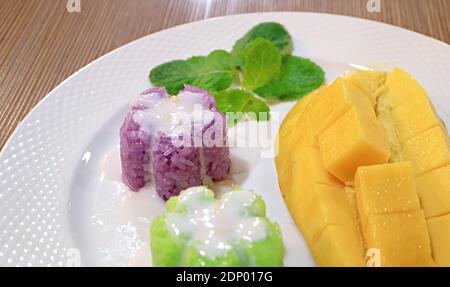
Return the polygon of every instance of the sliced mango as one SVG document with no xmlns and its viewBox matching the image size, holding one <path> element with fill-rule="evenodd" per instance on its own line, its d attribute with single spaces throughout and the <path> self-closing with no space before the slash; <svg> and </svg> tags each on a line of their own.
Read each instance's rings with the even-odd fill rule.
<svg viewBox="0 0 450 287">
<path fill-rule="evenodd" d="M 283 197 L 294 220 L 301 230 L 319 266 L 364 266 L 364 254 L 378 254 L 372 250 L 379 250 L 381 266 L 450 266 L 450 140 L 447 131 L 436 113 L 423 88 L 407 73 L 400 69 L 396 69 L 391 72 L 355 71 L 339 79 L 304 102 L 298 103 L 285 120 L 280 130 L 280 151 L 276 159 L 279 183 Z M 371 266 L 376 258 L 369 257 Z"/>
<path fill-rule="evenodd" d="M 333 186 L 321 184 L 315 184 L 304 190 L 301 191 L 301 196 L 293 194 L 300 194 L 298 193 L 292 193 L 291 199 L 287 202 L 293 216 L 294 220 L 301 230 L 307 242 L 310 244 L 319 237 L 320 234 L 327 225 L 350 225 L 352 221 L 350 210 L 344 210 L 340 208 L 340 204 L 347 204 L 344 192 L 343 187 Z M 327 202 L 327 205 L 320 203 L 322 202 Z"/>
<path fill-rule="evenodd" d="M 417 178 L 417 189 L 424 212 L 427 219 L 433 217 L 445 215 L 450 213 L 450 165 L 448 165 L 427 173 Z"/>
<path fill-rule="evenodd" d="M 280 141 L 279 148 L 283 150 L 292 150 L 296 151 L 296 146 L 313 147 L 318 147 L 317 140 L 313 133 L 309 119 L 307 116 L 304 117 L 297 120 L 296 128 L 290 129 L 289 133 L 285 133 L 284 137 L 293 138 L 291 141 Z M 292 161 L 292 155 L 287 156 L 281 156 L 277 158 L 280 167 L 288 167 L 287 161 Z M 283 137 L 281 134 L 280 137 Z"/>
<path fill-rule="evenodd" d="M 276 141 L 279 145 L 279 149 L 285 150 L 289 150 L 299 142 L 299 141 L 304 139 L 306 133 L 308 136 L 308 138 L 311 143 L 316 143 L 315 146 L 317 146 L 317 142 L 315 138 L 312 134 L 312 128 L 309 123 L 309 119 L 304 111 L 305 111 L 307 106 L 317 98 L 323 91 L 326 87 L 326 84 L 320 88 L 312 92 L 300 99 L 294 107 L 290 110 L 282 124 L 277 138 L 284 137 L 292 139 L 291 141 Z"/>
<path fill-rule="evenodd" d="M 301 119 L 298 123 L 297 128 L 301 133 L 298 144 L 301 145 L 312 147 L 318 147 L 318 143 L 317 138 L 314 133 L 311 121 L 309 115 L 305 115 L 305 117 Z"/>
<path fill-rule="evenodd" d="M 292 162 L 290 170 L 293 174 L 301 175 L 303 176 L 294 176 L 291 181 L 282 180 L 289 185 L 285 190 L 283 196 L 288 200 L 293 192 L 296 197 L 296 190 L 305 190 L 317 183 L 324 184 L 342 186 L 341 182 L 325 170 L 323 166 L 318 148 L 303 145 L 296 149 L 288 160 Z"/>
<path fill-rule="evenodd" d="M 428 129 L 441 124 L 440 120 L 435 111 L 434 108 L 428 99 L 424 97 L 418 97 L 418 98 L 411 100 L 396 108 L 392 112 L 393 120 L 398 132 L 399 138 L 403 142 L 415 136 Z"/>
<path fill-rule="evenodd" d="M 441 126 L 437 126 L 420 134 L 405 142 L 403 146 L 404 154 L 406 159 L 412 161 L 415 171 L 418 176 L 437 168 L 450 164 L 450 138 Z"/>
<path fill-rule="evenodd" d="M 365 266 L 364 257 L 364 248 L 360 239 L 353 228 L 346 226 L 341 226 L 331 225 L 326 227 L 316 242 L 314 242 L 312 248 L 315 260 L 319 266 L 329 267 L 336 266 L 350 267 L 355 266 Z"/>
<path fill-rule="evenodd" d="M 356 199 L 364 233 L 365 232 L 368 218 L 373 215 L 405 212 L 406 211 L 415 211 L 420 210 L 420 204 L 416 189 L 415 178 L 411 162 L 403 162 L 397 163 L 359 167 L 355 176 L 355 181 Z"/>
<path fill-rule="evenodd" d="M 301 98 L 294 107 L 287 115 L 280 128 L 277 142 L 279 150 L 292 150 L 294 146 L 298 144 L 300 141 L 304 143 L 308 141 L 309 143 L 317 142 L 313 135 L 309 124 L 302 124 L 307 120 L 306 117 L 301 117 L 309 103 L 313 101 L 326 87 L 326 84 L 320 88 Z M 289 164 L 290 156 L 280 152 L 276 158 L 277 166 L 280 167 L 279 173 L 284 175 L 278 179 L 283 191 L 287 190 L 290 185 L 292 177 L 292 171 L 288 168 Z M 292 139 L 289 141 L 279 140 L 282 138 L 287 138 Z M 302 126 L 304 128 L 296 128 Z"/>
<path fill-rule="evenodd" d="M 391 108 L 393 109 L 410 100 L 420 98 L 428 98 L 425 91 L 415 79 L 413 79 L 411 75 L 399 68 L 395 68 L 391 73 L 388 73 L 386 81 L 387 93 L 389 100 L 391 104 Z"/>
<path fill-rule="evenodd" d="M 278 150 L 291 150 L 300 142 L 313 146 L 317 146 L 317 140 L 313 135 L 311 126 L 307 117 L 301 117 L 309 103 L 313 101 L 326 87 L 326 84 L 320 88 L 301 98 L 293 108 L 287 115 L 280 128 L 277 142 L 278 146 Z M 276 158 L 279 167 L 287 167 L 288 165 L 287 161 L 291 158 L 280 152 Z M 285 170 L 279 172 L 287 174 L 279 180 L 280 185 L 287 186 L 290 178 L 290 170 L 283 169 Z M 278 140 L 281 138 L 287 138 L 291 139 L 290 141 Z"/>
<path fill-rule="evenodd" d="M 447 215 L 430 219 L 427 221 L 431 239 L 431 243 L 433 250 L 433 256 L 435 261 L 438 266 L 450 266 L 450 230 L 450 214 Z"/>
<path fill-rule="evenodd" d="M 357 70 L 348 74 L 346 77 L 347 82 L 353 85 L 362 91 L 370 100 L 374 107 L 377 103 L 378 91 L 382 87 L 386 80 L 386 73 L 381 71 L 361 70 Z"/>
<path fill-rule="evenodd" d="M 366 240 L 368 249 L 374 248 L 379 250 L 381 257 L 381 266 L 430 266 L 434 265 L 427 225 L 423 212 L 420 210 L 401 213 L 376 215 L 369 216 L 367 224 L 367 232 Z"/>
<path fill-rule="evenodd" d="M 318 137 L 320 150 L 325 167 L 328 171 L 345 183 L 352 181 L 357 168 L 361 166 L 373 164 L 386 163 L 390 156 L 390 148 L 385 134 L 381 126 L 376 120 L 376 118 L 360 111 L 360 109 L 353 107 Z"/>
<path fill-rule="evenodd" d="M 327 86 L 325 85 L 314 91 L 300 99 L 297 103 L 289 112 L 286 116 L 280 129 L 279 135 L 284 137 L 289 135 L 292 132 L 296 132 L 296 127 L 299 120 L 302 116 L 308 105 L 312 102 L 314 102 L 315 98 L 319 96 Z M 290 138 L 300 138 L 302 135 L 295 135 Z"/>
<path fill-rule="evenodd" d="M 342 185 L 342 183 L 336 178 L 325 170 L 321 158 L 319 149 L 314 147 L 305 146 L 301 146 L 291 155 L 295 158 L 294 161 L 294 173 L 297 174 L 302 175 L 303 183 L 299 184 L 308 184 L 303 187 L 306 187 L 314 183 L 319 183 L 333 185 Z"/>
<path fill-rule="evenodd" d="M 358 107 L 362 111 L 371 115 L 375 115 L 371 101 L 359 90 L 346 82 L 343 78 L 339 78 L 326 89 L 321 96 L 317 98 L 315 102 L 308 107 L 309 113 L 315 133 L 318 135 L 344 114 L 349 109 L 354 106 Z"/>
<path fill-rule="evenodd" d="M 311 189 L 310 198 L 306 197 L 298 201 L 298 206 L 303 207 L 304 219 L 308 224 L 304 224 L 302 231 L 307 241 L 311 244 L 318 239 L 323 230 L 330 225 L 341 225 L 353 228 L 353 219 L 343 187 L 331 186 L 316 184 Z"/>
</svg>

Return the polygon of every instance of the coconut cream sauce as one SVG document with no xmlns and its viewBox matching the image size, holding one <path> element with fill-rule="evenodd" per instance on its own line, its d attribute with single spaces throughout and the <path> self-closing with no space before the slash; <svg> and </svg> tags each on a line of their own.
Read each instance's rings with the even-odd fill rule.
<svg viewBox="0 0 450 287">
<path fill-rule="evenodd" d="M 104 265 L 129 266 L 151 266 L 150 240 L 149 236 L 150 224 L 154 218 L 165 211 L 165 202 L 159 197 L 151 184 L 137 193 L 130 191 L 121 179 L 120 147 L 116 147 L 106 153 L 99 167 L 100 171 L 100 181 L 93 203 L 94 214 L 90 218 L 90 224 L 93 228 L 93 238 L 98 244 Z M 237 183 L 236 178 L 240 178 L 251 171 L 260 161 L 260 152 L 258 148 L 240 147 L 230 147 L 232 166 L 229 179 L 211 185 L 210 188 L 216 192 L 216 197 L 220 198 L 223 192 L 231 189 Z M 305 247 L 300 245 L 297 240 L 299 231 L 292 223 L 286 224 L 280 223 L 286 250 L 285 265 L 294 266 L 299 264 L 297 254 L 300 254 Z M 257 220 L 240 222 L 241 226 L 237 232 L 243 232 L 248 239 L 261 237 L 264 230 Z M 231 144 L 236 137 L 248 137 L 239 123 L 228 130 L 229 140 Z M 220 227 L 223 223 L 225 214 L 215 218 L 212 222 Z M 205 251 L 211 254 L 217 251 L 213 244 L 209 246 L 201 246 Z M 208 237 L 207 226 L 198 232 L 200 237 Z M 221 231 L 215 231 L 221 234 L 222 241 L 228 242 L 229 237 Z M 175 227 L 180 230 L 189 228 L 178 222 Z M 230 209 L 231 217 L 238 221 L 235 211 Z M 245 202 L 247 198 L 243 197 L 232 200 Z"/>
<path fill-rule="evenodd" d="M 200 241 L 201 243 L 197 247 L 203 255 L 211 258 L 219 256 L 228 250 L 232 248 L 232 242 L 236 239 L 242 239 L 250 241 L 255 241 L 267 237 L 267 227 L 265 222 L 258 218 L 250 218 L 242 216 L 244 208 L 252 204 L 256 198 L 255 194 L 248 190 L 241 190 L 229 194 L 224 200 L 207 201 L 199 196 L 198 190 L 205 187 L 195 187 L 187 190 L 179 196 L 179 200 L 191 210 L 190 214 L 169 213 L 167 217 L 169 229 L 174 235 L 189 234 L 192 241 Z"/>
<path fill-rule="evenodd" d="M 204 98 L 195 93 L 183 91 L 177 96 L 173 96 L 168 99 L 151 100 L 150 104 L 146 98 L 141 96 L 141 99 L 136 99 L 132 105 L 136 105 L 151 106 L 144 110 L 139 110 L 134 113 L 133 119 L 145 132 L 149 133 L 157 131 L 161 131 L 168 135 L 176 135 L 185 132 L 190 132 L 192 120 L 194 119 L 195 123 L 207 122 L 207 117 L 212 115 L 206 107 L 204 107 L 203 102 Z M 213 120 L 212 116 L 209 120 Z"/>
</svg>

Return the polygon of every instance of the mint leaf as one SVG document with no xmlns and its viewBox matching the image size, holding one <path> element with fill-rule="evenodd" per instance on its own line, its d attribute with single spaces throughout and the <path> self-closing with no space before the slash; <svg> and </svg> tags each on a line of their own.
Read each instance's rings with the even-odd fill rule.
<svg viewBox="0 0 450 287">
<path fill-rule="evenodd" d="M 324 72 L 321 67 L 316 64 L 311 60 L 294 56 L 288 55 L 283 57 L 283 58 L 280 76 L 277 80 L 273 81 L 262 87 L 255 90 L 255 93 L 264 98 L 274 98 L 284 100 L 295 100 L 305 95 L 321 86 L 324 81 Z"/>
<path fill-rule="evenodd" d="M 290 54 L 292 50 L 292 41 L 291 37 L 286 29 L 281 24 L 273 22 L 269 22 L 265 23 L 262 23 L 254 27 L 248 32 L 240 39 L 234 45 L 231 53 L 233 61 L 235 65 L 240 67 L 242 64 L 242 54 L 247 45 L 253 41 L 258 38 L 263 38 L 272 42 L 280 51 L 283 55 Z"/>
<path fill-rule="evenodd" d="M 267 104 L 263 101 L 257 98 L 250 92 L 244 90 L 238 89 L 233 89 L 219 92 L 215 94 L 216 103 L 219 111 L 227 115 L 229 125 L 231 126 L 235 124 L 239 121 L 245 118 L 251 118 L 255 119 L 259 121 L 266 120 L 266 121 L 270 119 L 270 109 Z"/>
<path fill-rule="evenodd" d="M 211 91 L 218 91 L 226 89 L 233 83 L 236 75 L 235 67 L 233 65 L 230 53 L 223 50 L 217 50 L 212 52 L 207 56 L 195 56 L 185 60 L 176 60 L 162 64 L 151 70 L 149 77 L 151 83 L 156 86 L 161 86 L 166 88 L 170 94 L 174 95 L 184 88 L 184 84 L 188 84 Z"/>
<path fill-rule="evenodd" d="M 160 87 L 165 87 L 169 93 L 173 95 L 178 93 L 179 90 L 183 89 L 185 83 L 192 81 L 189 76 L 190 68 L 187 61 L 181 60 L 176 60 L 159 65 L 150 71 L 149 78 L 150 82 L 154 85 Z"/>
<path fill-rule="evenodd" d="M 243 52 L 243 64 L 242 68 L 243 76 L 243 86 L 247 89 L 254 90 L 266 84 L 270 81 L 276 78 L 279 74 L 281 66 L 281 55 L 277 47 L 271 42 L 262 38 L 258 38 L 248 45 Z"/>
<path fill-rule="evenodd" d="M 221 50 L 212 51 L 207 57 L 193 57 L 187 60 L 192 72 L 195 76 L 193 82 L 192 80 L 191 85 L 206 89 L 212 91 L 218 91 L 226 89 L 234 82 L 236 75 L 236 71 L 232 63 L 231 56 L 227 51 Z"/>
</svg>

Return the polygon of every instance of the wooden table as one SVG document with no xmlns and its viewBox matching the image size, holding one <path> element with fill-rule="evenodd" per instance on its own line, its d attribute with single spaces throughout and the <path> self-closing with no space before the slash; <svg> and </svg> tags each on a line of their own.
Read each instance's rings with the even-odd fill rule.
<svg viewBox="0 0 450 287">
<path fill-rule="evenodd" d="M 302 11 L 330 13 L 361 17 L 393 24 L 425 34 L 450 44 L 450 0 L 381 0 L 381 13 L 369 13 L 367 9 L 367 0 L 0 0 L 0 151 L 16 127 L 31 109 L 54 87 L 83 66 L 106 53 L 128 42 L 154 32 L 185 23 L 212 17 L 242 13 L 272 11 Z M 66 6 L 68 1 L 81 1 L 81 12 L 68 13 Z"/>
</svg>

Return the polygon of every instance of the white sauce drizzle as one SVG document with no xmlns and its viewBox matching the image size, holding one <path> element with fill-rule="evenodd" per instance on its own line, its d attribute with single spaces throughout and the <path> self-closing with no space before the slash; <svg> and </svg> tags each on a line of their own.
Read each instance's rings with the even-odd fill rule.
<svg viewBox="0 0 450 287">
<path fill-rule="evenodd" d="M 163 213 L 165 209 L 165 202 L 156 193 L 152 185 L 147 186 L 137 193 L 133 192 L 122 182 L 121 175 L 120 148 L 116 146 L 105 154 L 99 164 L 100 179 L 96 188 L 91 194 L 89 204 L 86 205 L 89 220 L 86 225 L 91 227 L 89 234 L 93 237 L 90 239 L 98 251 L 92 256 L 97 256 L 103 265 L 114 266 L 151 266 L 151 258 L 149 250 L 149 230 L 152 220 L 159 214 Z"/>
<path fill-rule="evenodd" d="M 159 95 L 159 93 L 154 92 L 148 94 L 140 95 L 136 96 L 130 103 L 130 108 L 133 107 L 153 107 L 157 106 L 166 99 L 162 99 Z"/>
<path fill-rule="evenodd" d="M 164 212 L 165 202 L 155 193 L 153 183 L 137 193 L 131 191 L 122 183 L 121 175 L 120 150 L 118 146 L 107 151 L 99 165 L 100 181 L 89 201 L 93 203 L 85 212 L 89 215 L 90 221 L 88 225 L 92 226 L 92 241 L 97 250 L 108 251 L 108 256 L 95 252 L 95 256 L 100 256 L 102 264 L 114 266 L 151 266 L 151 260 L 149 236 L 150 225 L 154 217 Z M 212 184 L 211 189 L 215 191 L 216 197 L 220 198 L 223 194 L 233 188 L 235 184 L 259 187 L 255 182 L 247 183 L 244 179 L 249 172 L 261 163 L 257 149 L 251 148 L 241 148 L 231 147 L 230 150 L 233 162 L 233 167 L 228 180 Z M 286 251 L 285 266 L 301 266 L 309 262 L 313 262 L 306 244 L 302 238 L 301 234 L 293 222 L 280 222 L 279 218 L 273 217 L 281 226 Z M 121 226 L 131 224 L 136 227 L 139 238 L 135 241 L 136 237 L 117 232 Z M 238 236 L 243 239 L 242 233 L 253 229 L 249 221 L 242 220 Z M 220 252 L 214 248 L 214 244 L 223 251 L 227 249 L 227 245 L 211 242 L 209 246 L 201 246 L 206 255 L 210 248 Z M 139 250 L 124 252 L 130 241 L 134 241 L 136 246 L 140 246 Z M 229 136 L 242 126 L 239 122 L 238 125 L 231 127 L 228 132 Z M 244 239 L 263 237 L 255 232 Z M 192 198 L 188 204 L 192 205 L 199 201 Z M 255 229 L 260 230 L 258 225 Z"/>
<path fill-rule="evenodd" d="M 176 235 L 185 234 L 189 235 L 192 241 L 196 241 L 201 242 L 196 246 L 202 255 L 212 258 L 219 256 L 231 248 L 234 240 L 239 239 L 254 241 L 267 237 L 267 230 L 265 222 L 256 217 L 246 217 L 243 213 L 243 209 L 248 206 L 257 198 L 253 192 L 246 190 L 241 190 L 227 194 L 225 198 L 219 201 L 208 201 L 199 196 L 198 190 L 205 187 L 194 187 L 187 190 L 180 195 L 179 200 L 192 210 L 189 214 L 169 213 L 167 217 L 169 229 Z"/>
<path fill-rule="evenodd" d="M 199 94 L 184 91 L 177 96 L 169 97 L 171 98 L 148 103 L 144 96 L 142 100 L 148 108 L 144 110 L 139 110 L 134 113 L 133 120 L 140 125 L 143 130 L 148 133 L 156 131 L 162 131 L 167 135 L 176 135 L 185 132 L 190 132 L 191 130 L 192 122 L 197 123 L 202 123 L 207 117 L 209 109 L 203 105 L 203 98 Z"/>
</svg>

